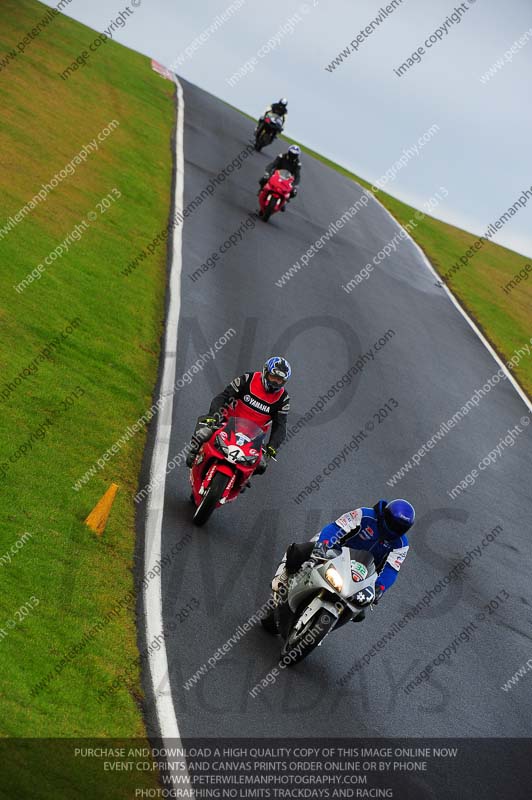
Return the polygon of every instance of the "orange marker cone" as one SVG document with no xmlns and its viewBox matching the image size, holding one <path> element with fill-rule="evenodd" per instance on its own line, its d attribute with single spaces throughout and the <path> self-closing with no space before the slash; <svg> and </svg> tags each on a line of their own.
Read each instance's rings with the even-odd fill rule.
<svg viewBox="0 0 532 800">
<path fill-rule="evenodd" d="M 85 524 L 98 535 L 102 535 L 105 529 L 111 508 L 119 486 L 113 482 L 108 489 L 85 520 Z"/>
</svg>

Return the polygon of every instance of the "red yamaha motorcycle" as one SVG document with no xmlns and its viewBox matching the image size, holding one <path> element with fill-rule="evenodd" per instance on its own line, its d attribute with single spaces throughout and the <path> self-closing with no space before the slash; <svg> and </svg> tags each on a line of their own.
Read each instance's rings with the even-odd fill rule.
<svg viewBox="0 0 532 800">
<path fill-rule="evenodd" d="M 207 521 L 216 508 L 236 499 L 260 463 L 265 432 L 253 422 L 247 419 L 236 417 L 230 417 L 221 428 L 214 431 L 212 437 L 202 445 L 190 471 L 190 480 L 192 488 L 192 498 L 196 506 L 193 520 L 194 524 L 201 526 Z"/>
<path fill-rule="evenodd" d="M 293 188 L 294 180 L 294 176 L 287 170 L 276 170 L 261 190 L 258 196 L 260 209 L 259 215 L 265 223 L 269 220 L 271 215 L 278 212 L 283 208 L 290 197 Z"/>
</svg>

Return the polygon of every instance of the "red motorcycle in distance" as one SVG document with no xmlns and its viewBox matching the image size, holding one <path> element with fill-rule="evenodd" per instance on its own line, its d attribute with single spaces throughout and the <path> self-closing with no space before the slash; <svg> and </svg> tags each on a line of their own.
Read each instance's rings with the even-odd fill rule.
<svg viewBox="0 0 532 800">
<path fill-rule="evenodd" d="M 204 525 L 216 508 L 235 500 L 260 463 L 265 432 L 253 422 L 247 419 L 236 417 L 229 417 L 222 427 L 214 431 L 212 437 L 202 445 L 190 471 L 190 480 L 192 488 L 192 498 L 196 506 L 193 521 L 197 526 Z"/>
<path fill-rule="evenodd" d="M 258 196 L 260 209 L 259 215 L 265 223 L 270 219 L 271 215 L 278 212 L 283 208 L 290 197 L 293 189 L 294 177 L 289 171 L 284 170 L 276 170 L 261 190 Z"/>
</svg>

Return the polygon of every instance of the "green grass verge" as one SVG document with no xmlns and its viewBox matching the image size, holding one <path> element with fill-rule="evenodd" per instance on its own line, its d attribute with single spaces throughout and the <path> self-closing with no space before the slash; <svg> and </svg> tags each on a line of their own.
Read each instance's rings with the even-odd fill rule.
<svg viewBox="0 0 532 800">
<path fill-rule="evenodd" d="M 530 342 L 531 333 L 530 322 L 532 315 L 532 279 L 523 279 L 506 293 L 503 288 L 532 260 L 494 243 L 488 242 L 457 272 L 444 280 L 458 300 L 504 361 L 508 361 L 518 349 Z M 417 210 L 385 192 L 373 190 L 370 183 L 298 142 L 303 151 L 371 191 L 402 226 L 413 219 L 418 225 L 411 233 L 412 237 L 422 249 L 438 273 L 443 277 L 477 240 L 478 236 L 426 215 L 418 222 L 414 216 Z M 529 397 L 532 397 L 532 359 L 524 357 L 513 371 L 515 377 Z M 284 137 L 289 143 L 296 142 L 288 137 Z"/>
<path fill-rule="evenodd" d="M 88 64 L 63 81 L 59 75 L 94 38 L 96 33 L 60 14 L 0 71 L 0 98 L 2 109 L 0 177 L 3 193 L 0 228 L 114 119 L 119 123 L 88 157 L 0 240 L 2 255 L 0 317 L 0 476 L 2 500 L 0 519 L 0 559 L 28 531 L 29 536 L 9 562 L 0 560 L 0 648 L 3 677 L 0 699 L 0 735 L 7 737 L 144 736 L 137 667 L 132 674 L 137 690 L 121 689 L 101 704 L 97 695 L 137 657 L 134 601 L 130 601 L 36 697 L 30 691 L 99 620 L 133 589 L 134 497 L 145 440 L 145 429 L 129 440 L 78 493 L 71 486 L 152 403 L 164 313 L 166 247 L 162 246 L 128 278 L 119 271 L 166 225 L 171 201 L 172 135 L 175 118 L 174 86 L 152 70 L 149 59 L 110 41 L 93 54 Z M 4 0 L 1 14 L 0 59 L 48 14 L 48 7 L 31 0 Z M 120 486 L 104 536 L 98 539 L 82 521 L 113 480 Z M 18 293 L 14 288 L 92 212 L 95 216 L 65 254 L 47 265 L 41 276 Z M 38 354 L 76 319 L 72 331 L 40 361 Z M 139 773 L 131 778 L 131 785 L 150 785 Z M 97 203 L 110 194 L 107 209 Z M 12 391 L 5 385 L 22 376 Z M 123 772 L 117 780 L 125 787 Z"/>
</svg>

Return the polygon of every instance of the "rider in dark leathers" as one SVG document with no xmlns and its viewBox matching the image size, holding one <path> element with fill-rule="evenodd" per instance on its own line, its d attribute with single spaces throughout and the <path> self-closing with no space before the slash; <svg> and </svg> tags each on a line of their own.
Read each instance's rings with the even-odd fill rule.
<svg viewBox="0 0 532 800">
<path fill-rule="evenodd" d="M 260 118 L 259 118 L 256 130 L 259 129 L 266 116 L 271 113 L 275 114 L 282 118 L 283 128 L 285 123 L 287 112 L 287 99 L 282 97 L 279 101 L 272 103 L 270 107 L 268 107 Z"/>
<path fill-rule="evenodd" d="M 271 163 L 267 165 L 265 173 L 259 182 L 260 187 L 259 191 L 263 188 L 275 170 L 288 170 L 294 177 L 294 185 L 290 197 L 292 198 L 297 195 L 297 187 L 300 182 L 301 174 L 301 164 L 300 155 L 301 151 L 298 145 L 290 145 L 287 151 L 278 155 Z M 286 206 L 283 206 L 282 211 L 284 211 Z"/>
</svg>

